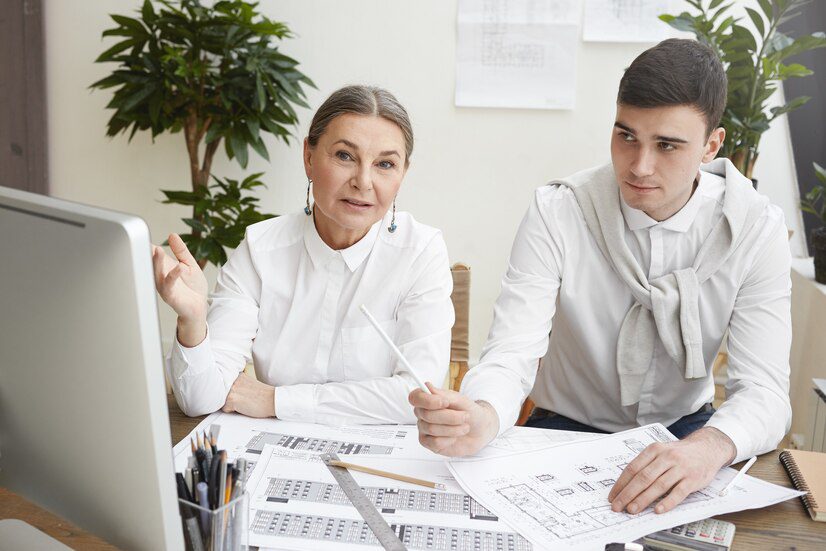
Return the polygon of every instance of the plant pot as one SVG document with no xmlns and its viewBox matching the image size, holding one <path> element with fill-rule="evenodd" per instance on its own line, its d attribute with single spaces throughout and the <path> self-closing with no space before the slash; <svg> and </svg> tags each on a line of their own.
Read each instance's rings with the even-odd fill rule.
<svg viewBox="0 0 826 551">
<path fill-rule="evenodd" d="M 811 246 L 813 251 L 815 272 L 815 279 L 817 283 L 826 284 L 826 226 L 812 230 L 811 235 Z"/>
</svg>

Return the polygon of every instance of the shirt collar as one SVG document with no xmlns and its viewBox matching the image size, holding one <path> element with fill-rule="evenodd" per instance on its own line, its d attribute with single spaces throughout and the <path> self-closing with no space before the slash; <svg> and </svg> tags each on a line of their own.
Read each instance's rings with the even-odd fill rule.
<svg viewBox="0 0 826 551">
<path fill-rule="evenodd" d="M 304 230 L 304 239 L 305 247 L 315 267 L 320 268 L 336 257 L 341 257 L 351 272 L 356 271 L 370 253 L 374 245 L 380 229 L 382 221 L 375 223 L 364 237 L 348 248 L 339 250 L 333 250 L 322 240 L 318 233 L 312 216 L 306 216 Z"/>
<path fill-rule="evenodd" d="M 666 220 L 658 222 L 642 211 L 631 207 L 626 203 L 620 194 L 621 209 L 628 227 L 633 231 L 659 225 L 664 229 L 683 233 L 687 231 L 695 219 L 701 207 L 704 184 L 704 180 L 709 176 L 700 170 L 697 187 L 693 192 L 688 202 L 676 213 Z"/>
</svg>

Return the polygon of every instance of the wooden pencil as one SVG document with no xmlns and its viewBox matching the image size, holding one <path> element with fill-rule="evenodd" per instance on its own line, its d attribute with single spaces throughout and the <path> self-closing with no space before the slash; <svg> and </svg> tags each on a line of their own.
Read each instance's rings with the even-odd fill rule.
<svg viewBox="0 0 826 551">
<path fill-rule="evenodd" d="M 445 485 L 440 483 L 425 480 L 400 474 L 393 473 L 364 466 L 350 463 L 338 460 L 330 460 L 329 465 L 340 467 L 365 473 L 383 477 L 410 483 L 440 490 L 446 490 Z"/>
</svg>

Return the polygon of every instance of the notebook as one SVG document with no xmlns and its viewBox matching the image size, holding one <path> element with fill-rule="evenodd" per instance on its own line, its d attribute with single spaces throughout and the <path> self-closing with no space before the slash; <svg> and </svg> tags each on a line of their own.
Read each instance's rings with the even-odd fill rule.
<svg viewBox="0 0 826 551">
<path fill-rule="evenodd" d="M 798 450 L 787 450 L 780 453 L 780 460 L 790 477 L 794 486 L 797 490 L 807 492 L 807 494 L 801 497 L 806 508 L 813 519 L 817 521 L 826 521 L 826 453 Z"/>
</svg>

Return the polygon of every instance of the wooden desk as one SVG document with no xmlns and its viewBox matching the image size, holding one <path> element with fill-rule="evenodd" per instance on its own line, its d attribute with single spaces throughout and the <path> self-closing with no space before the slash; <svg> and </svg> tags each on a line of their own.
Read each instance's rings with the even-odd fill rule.
<svg viewBox="0 0 826 551">
<path fill-rule="evenodd" d="M 737 524 L 733 550 L 770 550 L 823 551 L 826 547 L 826 523 L 816 522 L 811 519 L 798 498 L 766 508 L 735 513 L 717 517 Z M 58 517 L 41 509 L 15 494 L 0 488 L 0 518 L 19 518 L 28 522 L 56 539 L 77 550 L 109 551 L 115 549 L 98 538 L 63 521 Z M 775 451 L 761 456 L 748 473 L 754 476 L 786 487 L 792 486 L 778 458 L 779 452 Z M 179 409 L 171 395 L 169 401 L 169 414 L 173 444 L 180 441 L 204 418 L 187 418 Z"/>
</svg>

